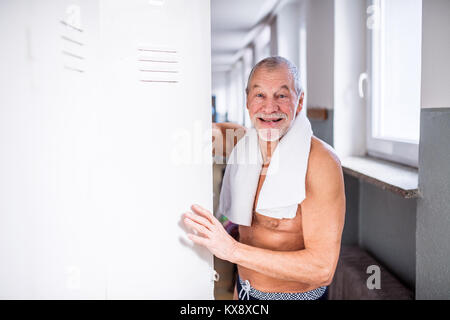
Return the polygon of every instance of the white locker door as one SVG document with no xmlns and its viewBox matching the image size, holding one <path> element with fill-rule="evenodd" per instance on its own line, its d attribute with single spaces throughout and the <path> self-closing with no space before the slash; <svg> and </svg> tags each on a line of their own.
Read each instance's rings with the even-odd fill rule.
<svg viewBox="0 0 450 320">
<path fill-rule="evenodd" d="M 51 1 L 10 1 L 0 2 L 0 31 L 2 42 L 0 67 L 0 298 L 12 299 L 19 298 L 29 299 L 104 298 L 106 285 L 101 211 L 96 209 L 91 190 L 93 162 L 96 156 L 95 139 L 96 126 L 94 109 L 96 93 L 94 89 L 98 32 L 98 2 L 89 0 Z"/>
<path fill-rule="evenodd" d="M 105 98 L 97 107 L 100 142 L 94 181 L 94 197 L 107 217 L 108 265 L 107 297 L 114 299 L 126 298 L 147 299 L 213 299 L 212 257 L 206 249 L 192 248 L 181 240 L 186 235 L 180 224 L 180 215 L 194 203 L 199 203 L 212 211 L 212 166 L 207 160 L 211 160 L 210 49 L 210 13 L 209 0 L 131 0 L 100 0 L 100 23 L 103 94 Z"/>
<path fill-rule="evenodd" d="M 210 39 L 209 2 L 172 0 L 96 1 L 89 0 L 55 1 L 10 0 L 0 3 L 0 31 L 4 47 L 0 55 L 0 298 L 142 298 L 146 299 L 213 298 L 212 257 L 205 249 L 190 246 L 181 240 L 186 233 L 179 225 L 181 213 L 193 203 L 199 203 L 212 210 L 212 183 L 210 159 L 211 119 L 210 96 Z"/>
</svg>

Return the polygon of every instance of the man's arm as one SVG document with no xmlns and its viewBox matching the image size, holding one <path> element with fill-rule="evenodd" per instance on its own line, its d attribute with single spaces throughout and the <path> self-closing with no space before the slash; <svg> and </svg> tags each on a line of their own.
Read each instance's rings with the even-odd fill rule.
<svg viewBox="0 0 450 320">
<path fill-rule="evenodd" d="M 330 151 L 322 150 L 314 158 L 309 160 L 314 172 L 314 179 L 307 177 L 307 198 L 302 204 L 303 233 L 305 249 L 296 251 L 276 251 L 254 247 L 240 243 L 231 238 L 210 212 L 198 206 L 191 207 L 196 214 L 185 213 L 185 223 L 200 233 L 196 235 L 188 235 L 191 240 L 208 248 L 212 253 L 218 257 L 270 276 L 275 278 L 306 283 L 317 286 L 328 285 L 332 280 L 338 259 L 345 212 L 345 198 L 342 171 L 339 160 L 334 156 L 319 154 L 323 152 L 330 153 Z"/>
<path fill-rule="evenodd" d="M 219 156 L 228 157 L 231 151 L 236 144 L 245 134 L 246 128 L 238 124 L 227 122 L 221 123 L 213 123 L 212 126 L 213 156 Z"/>
</svg>

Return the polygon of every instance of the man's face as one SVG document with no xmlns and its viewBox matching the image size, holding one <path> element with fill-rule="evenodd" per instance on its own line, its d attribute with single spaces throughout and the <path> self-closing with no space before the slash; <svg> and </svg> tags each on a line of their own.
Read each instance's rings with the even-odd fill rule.
<svg viewBox="0 0 450 320">
<path fill-rule="evenodd" d="M 274 69 L 269 69 L 262 67 L 255 72 L 248 87 L 249 91 L 247 97 L 247 107 L 252 122 L 257 131 L 260 138 L 265 141 L 275 141 L 280 139 L 288 130 L 295 116 L 302 109 L 303 96 L 302 92 L 300 100 L 295 91 L 295 84 L 292 76 L 286 66 L 280 66 Z"/>
</svg>

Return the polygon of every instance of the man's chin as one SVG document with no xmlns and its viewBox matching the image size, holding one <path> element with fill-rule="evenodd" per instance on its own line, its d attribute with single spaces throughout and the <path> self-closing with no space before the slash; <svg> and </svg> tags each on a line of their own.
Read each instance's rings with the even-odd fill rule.
<svg viewBox="0 0 450 320">
<path fill-rule="evenodd" d="M 279 141 L 282 135 L 282 131 L 279 129 L 269 129 L 264 128 L 260 129 L 257 129 L 258 137 L 262 140 L 268 142 Z"/>
</svg>

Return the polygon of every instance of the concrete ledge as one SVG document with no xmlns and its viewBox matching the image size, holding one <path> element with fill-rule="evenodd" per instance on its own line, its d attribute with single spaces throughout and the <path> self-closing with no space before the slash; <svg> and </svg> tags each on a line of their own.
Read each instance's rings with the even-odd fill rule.
<svg viewBox="0 0 450 320">
<path fill-rule="evenodd" d="M 344 173 L 348 174 L 357 178 L 373 184 L 383 189 L 389 190 L 406 198 L 415 198 L 419 197 L 418 184 L 418 171 L 417 169 L 394 163 L 384 160 L 368 157 L 347 157 L 341 160 Z"/>
</svg>

